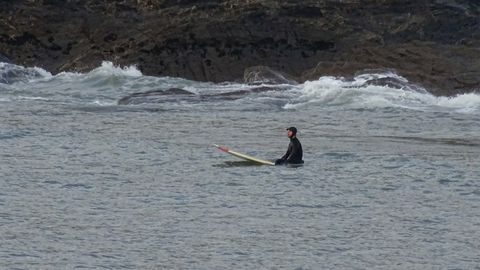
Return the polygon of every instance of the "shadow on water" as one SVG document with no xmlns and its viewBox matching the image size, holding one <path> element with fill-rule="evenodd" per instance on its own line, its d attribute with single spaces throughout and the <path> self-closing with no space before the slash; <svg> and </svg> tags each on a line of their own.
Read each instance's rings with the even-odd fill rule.
<svg viewBox="0 0 480 270">
<path fill-rule="evenodd" d="M 216 164 L 212 165 L 212 167 L 226 168 L 231 167 L 250 167 L 254 166 L 255 167 L 260 166 L 264 166 L 263 164 L 247 161 L 225 161 L 224 163 Z"/>
<path fill-rule="evenodd" d="M 254 162 L 246 161 L 225 161 L 227 162 L 212 165 L 212 167 L 226 168 L 233 167 L 255 167 L 260 166 L 275 167 L 292 168 L 296 169 L 297 168 L 301 168 L 305 165 L 303 164 L 292 164 L 277 166 L 271 166 Z"/>
</svg>

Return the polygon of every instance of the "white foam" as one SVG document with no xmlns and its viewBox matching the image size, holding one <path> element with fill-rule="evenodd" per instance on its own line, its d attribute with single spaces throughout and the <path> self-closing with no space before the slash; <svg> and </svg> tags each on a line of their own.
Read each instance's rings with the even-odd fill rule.
<svg viewBox="0 0 480 270">
<path fill-rule="evenodd" d="M 293 109 L 311 104 L 326 106 L 346 106 L 352 108 L 371 108 L 398 107 L 419 110 L 432 109 L 434 108 L 453 109 L 457 112 L 468 113 L 480 111 L 480 94 L 476 93 L 465 94 L 452 97 L 435 97 L 422 88 L 409 83 L 408 80 L 392 72 L 387 72 L 383 73 L 361 74 L 350 80 L 340 77 L 324 76 L 315 81 L 308 81 L 300 86 L 300 94 L 290 99 L 292 100 L 283 107 L 286 109 Z M 377 79 L 387 79 L 387 85 L 378 85 Z M 395 86 L 388 86 L 388 81 L 392 81 Z"/>
<path fill-rule="evenodd" d="M 18 99 L 21 100 L 34 100 L 49 101 L 49 99 L 41 97 L 37 97 L 23 96 L 18 96 Z"/>
<path fill-rule="evenodd" d="M 0 62 L 0 83 L 4 83 L 9 84 L 20 82 L 31 82 L 46 79 L 53 77 L 51 73 L 41 68 L 37 67 L 25 67 L 8 63 Z"/>
<path fill-rule="evenodd" d="M 102 78 L 106 79 L 114 77 L 140 77 L 144 75 L 138 69 L 135 65 L 120 67 L 122 66 L 115 66 L 112 62 L 108 61 L 103 61 L 100 66 L 86 73 L 72 72 L 68 72 L 64 71 L 57 74 L 54 77 L 63 81 L 73 81 L 84 80 L 88 81 L 94 78 L 97 79 Z"/>
<path fill-rule="evenodd" d="M 117 102 L 107 101 L 96 100 L 92 103 L 99 106 L 112 106 L 117 105 Z"/>
<path fill-rule="evenodd" d="M 137 65 L 125 66 L 126 67 L 115 66 L 112 62 L 108 61 L 103 61 L 100 67 L 96 68 L 89 73 L 96 74 L 104 75 L 109 76 L 116 76 L 135 77 L 139 77 L 143 75 L 139 69 L 135 66 Z"/>
<path fill-rule="evenodd" d="M 480 94 L 473 93 L 470 93 L 466 94 L 462 94 L 452 97 L 441 97 L 437 98 L 437 105 L 447 107 L 457 108 L 470 107 L 477 107 L 477 109 L 480 105 Z"/>
<path fill-rule="evenodd" d="M 469 93 L 467 94 L 462 94 L 452 97 L 440 97 L 436 98 L 436 105 L 442 107 L 456 109 L 456 111 L 464 113 L 471 113 L 476 111 L 480 111 L 480 94 L 476 93 Z"/>
</svg>

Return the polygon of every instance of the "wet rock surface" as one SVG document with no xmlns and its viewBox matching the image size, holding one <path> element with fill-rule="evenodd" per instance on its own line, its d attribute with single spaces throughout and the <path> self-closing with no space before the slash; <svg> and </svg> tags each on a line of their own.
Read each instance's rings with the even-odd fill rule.
<svg viewBox="0 0 480 270">
<path fill-rule="evenodd" d="M 208 94 L 196 94 L 183 89 L 177 88 L 161 89 L 130 94 L 118 100 L 117 105 L 131 105 L 140 104 L 172 102 L 184 101 L 205 102 L 217 100 L 234 100 L 242 98 L 250 94 L 272 91 L 284 91 L 288 89 L 288 87 L 276 86 L 273 85 L 269 86 L 261 86 L 250 88 L 236 90 L 228 92 Z"/>
<path fill-rule="evenodd" d="M 293 77 L 287 74 L 279 72 L 274 70 L 269 67 L 263 66 L 256 66 L 245 69 L 244 74 L 244 82 L 248 84 L 288 84 L 293 85 L 298 84 Z"/>
<path fill-rule="evenodd" d="M 343 0 L 318 1 L 220 0 L 197 1 L 185 0 L 134 0 L 101 1 L 20 0 L 0 2 L 0 59 L 7 59 L 16 64 L 42 67 L 52 72 L 92 70 L 105 59 L 121 65 L 136 64 L 143 73 L 149 75 L 176 76 L 202 81 L 242 81 L 249 67 L 264 66 L 291 76 L 284 76 L 289 82 L 312 80 L 324 75 L 349 76 L 366 69 L 392 69 L 412 82 L 423 86 L 436 95 L 448 95 L 476 91 L 480 88 L 480 2 L 464 0 L 404 1 L 394 0 L 369 0 L 365 1 Z M 254 78 L 246 76 L 246 81 L 256 83 Z"/>
</svg>

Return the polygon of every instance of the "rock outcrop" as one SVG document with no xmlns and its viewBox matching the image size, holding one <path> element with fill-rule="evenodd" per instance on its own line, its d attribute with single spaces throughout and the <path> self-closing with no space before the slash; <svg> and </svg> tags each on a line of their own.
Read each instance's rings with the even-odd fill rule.
<svg viewBox="0 0 480 270">
<path fill-rule="evenodd" d="M 244 70 L 244 82 L 248 84 L 289 84 L 293 85 L 298 84 L 290 75 L 279 72 L 274 70 L 269 67 L 263 66 L 257 66 L 253 67 L 250 67 Z"/>
<path fill-rule="evenodd" d="M 127 95 L 118 100 L 117 105 L 146 104 L 172 102 L 186 101 L 205 102 L 219 100 L 234 100 L 242 98 L 250 94 L 274 91 L 284 91 L 289 88 L 285 86 L 273 85 L 267 86 L 256 86 L 249 88 L 241 89 L 227 92 L 208 94 L 195 94 L 186 90 L 177 88 L 161 89 L 143 92 L 139 92 Z"/>
<path fill-rule="evenodd" d="M 54 73 L 67 70 L 86 71 L 98 66 L 105 59 L 121 65 L 137 64 L 144 74 L 176 76 L 203 81 L 231 81 L 241 79 L 246 68 L 254 66 L 267 66 L 293 76 L 299 82 L 325 75 L 350 76 L 363 69 L 376 68 L 395 69 L 399 74 L 439 95 L 453 95 L 458 93 L 476 91 L 480 88 L 480 2 L 465 0 L 330 0 L 326 1 L 260 0 L 125 0 L 105 1 L 83 0 L 73 1 L 55 0 L 0 1 L 0 55 L 16 64 L 42 67 Z"/>
<path fill-rule="evenodd" d="M 10 61 L 7 57 L 0 55 L 0 62 L 7 63 L 11 62 Z"/>
</svg>

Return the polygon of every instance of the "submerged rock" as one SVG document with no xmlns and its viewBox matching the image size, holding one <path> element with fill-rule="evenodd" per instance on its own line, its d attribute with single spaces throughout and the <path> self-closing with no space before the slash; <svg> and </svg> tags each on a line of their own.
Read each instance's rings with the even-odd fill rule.
<svg viewBox="0 0 480 270">
<path fill-rule="evenodd" d="M 277 86 L 262 86 L 260 87 L 256 87 L 236 90 L 228 92 L 201 94 L 195 94 L 184 89 L 172 88 L 164 90 L 155 90 L 130 94 L 120 99 L 116 104 L 121 105 L 150 104 L 169 102 L 189 101 L 201 102 L 205 102 L 219 100 L 233 100 L 240 99 L 252 93 L 259 93 L 271 91 L 283 91 L 288 89 L 287 87 Z"/>
<path fill-rule="evenodd" d="M 143 92 L 139 92 L 131 94 L 120 99 L 117 103 L 120 105 L 136 104 L 149 103 L 153 103 L 157 102 L 161 98 L 167 96 L 191 96 L 195 95 L 195 94 L 183 89 L 175 88 L 171 88 L 166 90 L 155 90 Z"/>
</svg>

